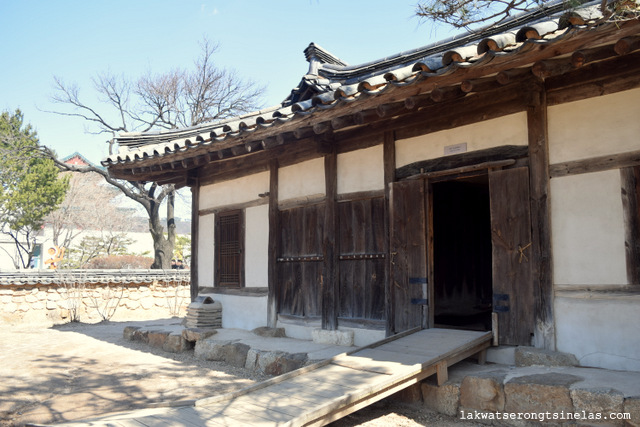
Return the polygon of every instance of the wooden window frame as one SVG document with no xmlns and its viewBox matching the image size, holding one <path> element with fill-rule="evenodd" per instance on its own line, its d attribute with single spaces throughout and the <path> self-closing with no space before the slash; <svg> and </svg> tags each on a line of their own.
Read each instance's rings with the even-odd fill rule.
<svg viewBox="0 0 640 427">
<path fill-rule="evenodd" d="M 215 270 L 214 281 L 215 288 L 241 288 L 245 286 L 244 280 L 245 274 L 245 219 L 244 210 L 228 210 L 216 214 L 215 222 L 214 243 L 214 266 Z M 223 220 L 237 215 L 238 226 L 237 237 L 238 235 L 237 245 L 239 258 L 237 268 L 237 279 L 232 282 L 226 281 L 222 281 L 223 275 L 221 271 L 221 250 L 223 246 L 221 240 L 223 237 L 221 229 Z"/>
</svg>

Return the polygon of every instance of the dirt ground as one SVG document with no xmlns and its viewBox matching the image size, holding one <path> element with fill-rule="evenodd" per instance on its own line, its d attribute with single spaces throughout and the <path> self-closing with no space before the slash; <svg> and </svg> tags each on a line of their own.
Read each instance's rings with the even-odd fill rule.
<svg viewBox="0 0 640 427">
<path fill-rule="evenodd" d="M 123 340 L 123 328 L 136 322 L 108 322 L 94 325 L 74 323 L 51 327 L 41 326 L 15 326 L 3 325 L 0 331 L 0 426 L 20 426 L 26 423 L 52 423 L 83 419 L 107 413 L 145 407 L 148 403 L 201 398 L 235 390 L 267 378 L 223 363 L 198 360 L 193 355 L 193 351 L 179 354 L 170 354 L 139 343 Z M 418 404 L 405 404 L 385 400 L 332 424 L 339 427 L 364 426 L 427 426 L 476 425 L 429 411 Z"/>
</svg>

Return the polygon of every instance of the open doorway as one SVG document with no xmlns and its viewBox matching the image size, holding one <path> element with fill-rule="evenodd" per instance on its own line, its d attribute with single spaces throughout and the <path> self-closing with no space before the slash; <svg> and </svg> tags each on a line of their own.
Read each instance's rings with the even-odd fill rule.
<svg viewBox="0 0 640 427">
<path fill-rule="evenodd" d="M 487 174 L 475 177 L 432 183 L 433 201 L 433 290 L 434 326 L 477 330 L 491 330 L 492 292 L 492 255 L 489 183 Z"/>
</svg>

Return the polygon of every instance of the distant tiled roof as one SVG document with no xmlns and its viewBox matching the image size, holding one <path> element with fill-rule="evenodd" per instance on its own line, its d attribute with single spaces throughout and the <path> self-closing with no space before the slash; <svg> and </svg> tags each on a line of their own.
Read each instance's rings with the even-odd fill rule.
<svg viewBox="0 0 640 427">
<path fill-rule="evenodd" d="M 304 52 L 310 63 L 309 73 L 303 77 L 301 83 L 281 105 L 222 121 L 177 130 L 142 133 L 126 133 L 118 135 L 119 153 L 106 158 L 101 164 L 111 167 L 142 167 L 150 160 L 174 155 L 191 151 L 215 150 L 215 146 L 229 146 L 234 140 L 245 141 L 255 132 L 278 126 L 297 119 L 312 118 L 336 107 L 365 100 L 394 89 L 467 70 L 483 69 L 498 63 L 506 69 L 515 64 L 514 60 L 536 49 L 540 51 L 556 43 L 566 41 L 599 28 L 610 28 L 616 24 L 604 20 L 599 8 L 600 0 L 584 4 L 578 10 L 566 11 L 562 2 L 514 18 L 496 27 L 491 27 L 479 33 L 452 38 L 426 46 L 363 64 L 350 66 L 313 43 Z M 550 52 L 547 57 L 554 57 Z"/>
<path fill-rule="evenodd" d="M 173 281 L 178 280 L 185 282 L 190 281 L 190 274 L 189 270 L 184 270 L 180 271 L 176 270 L 121 270 L 19 270 L 15 271 L 6 271 L 0 272 L 0 287 L 12 285 L 18 286 L 43 284 L 41 285 L 55 284 L 60 285 L 77 283 L 81 282 L 87 284 L 128 283 L 151 283 L 156 280 L 164 280 L 168 278 Z"/>
</svg>

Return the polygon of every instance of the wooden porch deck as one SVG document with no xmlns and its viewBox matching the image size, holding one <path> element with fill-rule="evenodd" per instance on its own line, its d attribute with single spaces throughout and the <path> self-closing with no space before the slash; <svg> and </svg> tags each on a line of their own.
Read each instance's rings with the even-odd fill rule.
<svg viewBox="0 0 640 427">
<path fill-rule="evenodd" d="M 459 330 L 437 329 L 408 331 L 346 354 L 291 372 L 233 393 L 199 400 L 192 406 L 140 410 L 67 425 L 118 426 L 239 426 L 322 426 L 345 416 L 435 374 L 440 385 L 447 380 L 447 367 L 477 353 L 480 363 L 484 363 L 484 354 L 492 339 L 491 333 Z"/>
</svg>

